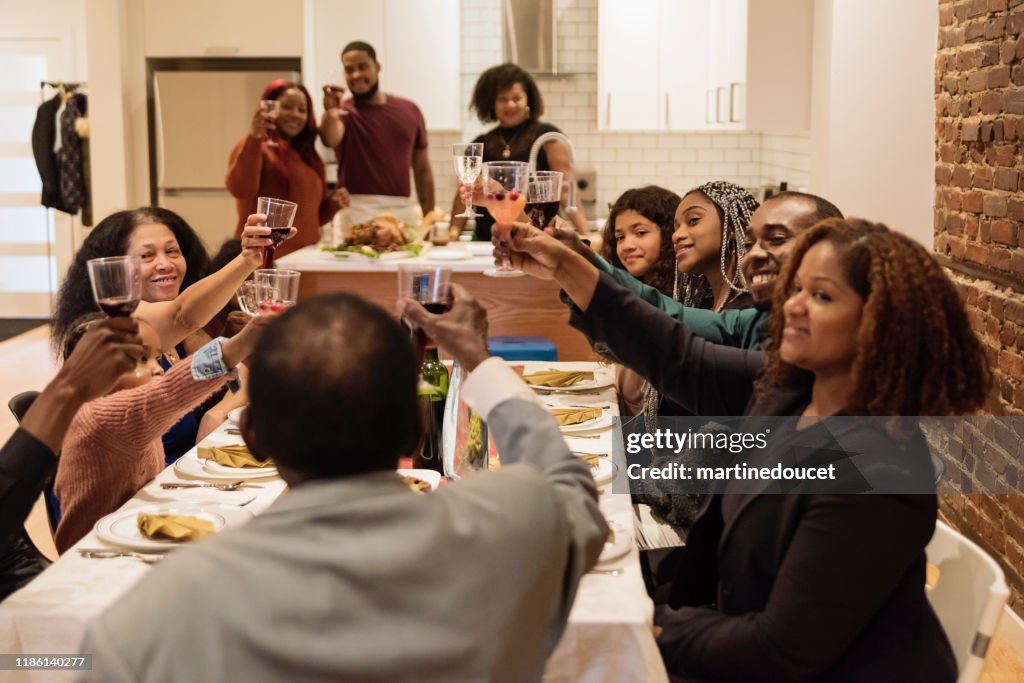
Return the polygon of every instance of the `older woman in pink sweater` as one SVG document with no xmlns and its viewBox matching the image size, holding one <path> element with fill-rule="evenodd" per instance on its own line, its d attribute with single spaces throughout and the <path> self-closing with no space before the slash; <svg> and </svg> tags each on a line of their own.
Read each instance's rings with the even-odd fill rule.
<svg viewBox="0 0 1024 683">
<path fill-rule="evenodd" d="M 140 332 L 147 349 L 147 358 L 139 363 L 145 372 L 126 372 L 109 395 L 85 404 L 77 414 L 66 436 L 56 477 L 55 491 L 63 510 L 55 540 L 58 551 L 62 553 L 88 533 L 98 519 L 118 508 L 162 470 L 165 464 L 161 435 L 189 411 L 224 384 L 235 366 L 248 355 L 268 318 L 262 316 L 253 320 L 237 335 L 230 339 L 216 338 L 191 356 L 191 363 L 177 363 L 165 374 L 158 362 L 160 337 L 153 327 L 140 321 Z M 88 325 L 87 321 L 78 326 L 79 335 L 71 334 L 64 350 L 66 357 Z"/>
</svg>

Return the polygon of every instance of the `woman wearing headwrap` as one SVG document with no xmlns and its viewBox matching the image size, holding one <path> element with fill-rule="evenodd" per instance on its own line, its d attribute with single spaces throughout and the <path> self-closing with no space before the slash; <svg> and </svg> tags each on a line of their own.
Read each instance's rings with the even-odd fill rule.
<svg viewBox="0 0 1024 683">
<path fill-rule="evenodd" d="M 276 115 L 269 114 L 259 107 L 254 115 L 251 131 L 237 143 L 230 156 L 225 185 L 236 200 L 239 219 L 235 235 L 240 237 L 247 215 L 256 213 L 257 197 L 264 196 L 292 201 L 298 205 L 293 224 L 299 231 L 294 238 L 277 246 L 275 253 L 276 258 L 319 241 L 319 228 L 329 221 L 341 206 L 335 196 L 327 194 L 324 164 L 314 148 L 317 131 L 311 98 L 305 87 L 300 84 L 279 79 L 270 83 L 261 96 L 261 100 L 272 100 L 278 102 Z"/>
</svg>

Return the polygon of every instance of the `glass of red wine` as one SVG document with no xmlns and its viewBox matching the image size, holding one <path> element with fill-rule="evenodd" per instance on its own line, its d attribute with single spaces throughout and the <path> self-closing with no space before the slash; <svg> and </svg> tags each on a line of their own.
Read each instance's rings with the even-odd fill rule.
<svg viewBox="0 0 1024 683">
<path fill-rule="evenodd" d="M 103 258 L 90 259 L 87 264 L 93 295 L 99 308 L 109 317 L 130 317 L 138 307 L 141 297 L 141 259 L 137 256 L 116 256 Z"/>
<path fill-rule="evenodd" d="M 415 300 L 430 312 L 435 314 L 447 312 L 452 306 L 450 283 L 452 272 L 450 268 L 407 264 L 400 264 L 398 268 L 398 294 L 400 298 L 409 298 Z M 403 322 L 410 328 L 419 366 L 422 365 L 425 349 L 432 342 L 422 329 L 413 326 L 409 320 L 403 318 Z"/>
<path fill-rule="evenodd" d="M 269 314 L 274 315 L 283 313 L 297 302 L 300 277 L 300 272 L 292 270 L 266 269 L 256 270 L 254 275 L 256 294 L 256 312 L 264 315 Z"/>
<path fill-rule="evenodd" d="M 543 229 L 549 225 L 558 212 L 560 205 L 563 173 L 553 171 L 537 171 L 529 174 L 527 178 L 525 213 L 533 226 L 539 229 Z"/>
<path fill-rule="evenodd" d="M 274 242 L 272 246 L 264 248 L 263 269 L 269 269 L 273 267 L 273 254 L 277 246 L 287 238 L 291 229 L 297 208 L 296 203 L 280 199 L 259 196 L 257 204 L 257 213 L 267 216 L 265 225 L 271 229 L 270 238 Z"/>
</svg>

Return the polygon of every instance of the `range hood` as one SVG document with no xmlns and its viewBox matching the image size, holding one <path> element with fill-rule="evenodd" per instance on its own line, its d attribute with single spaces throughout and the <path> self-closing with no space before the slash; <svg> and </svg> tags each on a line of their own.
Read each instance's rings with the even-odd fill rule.
<svg viewBox="0 0 1024 683">
<path fill-rule="evenodd" d="M 504 61 L 514 63 L 534 74 L 558 74 L 556 58 L 557 53 L 556 8 L 555 0 L 502 0 Z"/>
</svg>

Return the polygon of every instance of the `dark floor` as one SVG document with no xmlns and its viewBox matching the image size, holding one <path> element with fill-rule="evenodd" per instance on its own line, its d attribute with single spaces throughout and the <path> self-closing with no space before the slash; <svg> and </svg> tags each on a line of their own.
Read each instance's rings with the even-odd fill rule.
<svg viewBox="0 0 1024 683">
<path fill-rule="evenodd" d="M 47 323 L 48 319 L 0 318 L 0 342 L 16 336 Z"/>
</svg>

